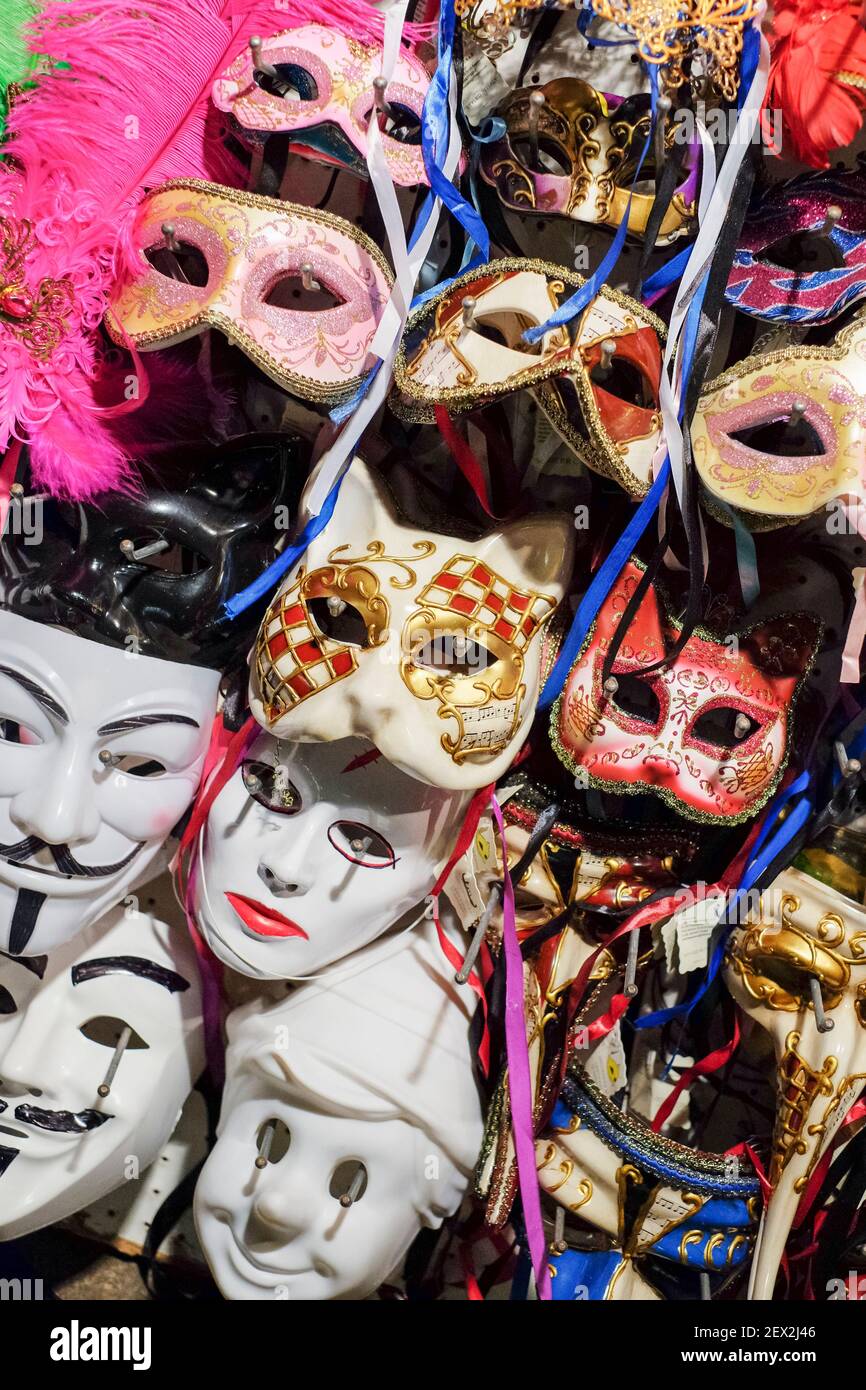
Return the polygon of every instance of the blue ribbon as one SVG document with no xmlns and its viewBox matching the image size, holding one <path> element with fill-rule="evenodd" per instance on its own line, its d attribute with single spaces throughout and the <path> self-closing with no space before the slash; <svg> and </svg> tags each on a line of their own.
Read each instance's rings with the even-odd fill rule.
<svg viewBox="0 0 866 1390">
<path fill-rule="evenodd" d="M 679 280 L 685 269 L 691 253 L 691 247 L 685 247 L 650 275 L 643 284 L 642 293 L 644 298 L 658 291 L 669 287 Z"/>
<path fill-rule="evenodd" d="M 223 606 L 225 614 L 233 620 L 253 604 L 268 595 L 275 587 L 284 574 L 303 556 L 309 545 L 324 529 L 333 514 L 345 472 L 336 481 L 328 495 L 319 514 L 309 520 L 292 546 L 288 547 L 263 573 L 246 588 L 225 602 Z"/>
</svg>

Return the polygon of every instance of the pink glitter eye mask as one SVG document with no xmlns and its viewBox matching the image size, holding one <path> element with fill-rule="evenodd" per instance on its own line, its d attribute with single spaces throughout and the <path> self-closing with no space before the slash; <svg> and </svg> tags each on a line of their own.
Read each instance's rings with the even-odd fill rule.
<svg viewBox="0 0 866 1390">
<path fill-rule="evenodd" d="M 866 179 L 860 171 L 850 173 L 822 172 L 798 177 L 767 191 L 750 209 L 744 225 L 726 291 L 726 299 L 740 311 L 763 321 L 814 324 L 831 321 L 846 308 L 866 297 Z M 830 208 L 839 213 L 828 216 Z"/>
<path fill-rule="evenodd" d="M 212 98 L 217 108 L 231 115 L 240 135 L 250 143 L 259 145 L 274 133 L 288 133 L 294 142 L 323 160 L 347 166 L 366 179 L 367 129 L 373 105 L 373 81 L 382 72 L 383 54 L 381 44 L 366 45 L 319 24 L 306 24 L 263 40 L 261 60 L 276 72 L 255 71 L 249 51 L 239 56 L 213 85 Z M 392 177 L 397 184 L 410 187 L 428 183 L 421 146 L 421 114 L 430 79 L 423 62 L 410 50 L 402 46 L 385 97 L 389 113 L 382 124 L 382 147 Z"/>
<path fill-rule="evenodd" d="M 839 332 L 833 344 L 794 346 L 746 359 L 706 385 L 691 429 L 695 464 L 712 511 L 714 501 L 724 505 L 717 510 L 724 521 L 727 508 L 736 508 L 756 528 L 803 518 L 826 507 L 833 499 L 859 500 L 864 494 L 864 437 L 866 433 L 866 316 L 859 316 Z"/>
<path fill-rule="evenodd" d="M 105 322 L 114 341 L 150 351 L 216 327 L 280 385 L 304 399 L 332 403 L 352 394 L 372 363 L 368 359 L 370 346 L 392 285 L 392 272 L 377 246 L 347 221 L 327 213 L 190 179 L 168 183 L 144 198 L 133 233 L 138 259 L 135 273 L 115 286 Z"/>
</svg>

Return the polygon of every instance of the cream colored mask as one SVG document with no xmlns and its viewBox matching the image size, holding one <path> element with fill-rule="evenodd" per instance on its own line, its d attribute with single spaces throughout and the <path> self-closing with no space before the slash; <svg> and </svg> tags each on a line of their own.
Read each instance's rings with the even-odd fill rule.
<svg viewBox="0 0 866 1390">
<path fill-rule="evenodd" d="M 792 522 L 828 507 L 836 499 L 860 500 L 866 495 L 866 318 L 858 317 L 838 334 L 830 346 L 802 345 L 748 358 L 709 383 L 702 394 L 692 428 L 693 451 L 698 474 L 711 499 L 777 524 Z"/>
<path fill-rule="evenodd" d="M 782 1255 L 803 1192 L 842 1122 L 866 1084 L 866 909 L 797 868 L 784 870 L 744 927 L 731 934 L 723 972 L 730 991 L 745 1013 L 772 1036 L 776 1054 L 778 1093 L 776 1118 L 768 1177 L 772 1188 L 755 1259 L 751 1298 L 771 1300 Z"/>
<path fill-rule="evenodd" d="M 135 272 L 116 284 L 105 324 L 114 340 L 145 350 L 159 349 L 214 328 L 221 331 L 278 384 L 305 400 L 333 402 L 352 394 L 371 363 L 369 350 L 392 284 L 392 274 L 379 248 L 350 223 L 329 213 L 195 180 L 181 180 L 165 184 L 144 198 L 132 233 L 137 255 Z"/>
<path fill-rule="evenodd" d="M 535 344 L 526 343 L 523 333 L 546 322 L 554 311 L 584 283 L 582 277 L 548 262 L 514 258 L 493 261 L 459 278 L 410 315 L 396 363 L 392 406 L 402 417 L 417 421 L 433 421 L 437 404 L 452 412 L 466 411 L 527 387 L 561 436 L 590 469 L 618 481 L 635 498 L 645 494 L 651 481 L 653 459 L 661 439 L 659 393 L 664 323 L 633 300 L 605 286 L 572 325 L 551 329 Z"/>
<path fill-rule="evenodd" d="M 357 457 L 343 482 L 332 519 L 278 592 L 263 620 L 253 654 L 250 693 L 251 711 L 261 726 L 278 737 L 303 742 L 325 742 L 354 735 L 370 739 L 388 760 L 410 775 L 445 789 L 477 789 L 504 773 L 529 732 L 539 691 L 542 629 L 562 597 L 570 574 L 572 529 L 568 519 L 552 513 L 525 518 L 473 542 L 423 530 L 399 517 L 383 485 Z"/>
</svg>

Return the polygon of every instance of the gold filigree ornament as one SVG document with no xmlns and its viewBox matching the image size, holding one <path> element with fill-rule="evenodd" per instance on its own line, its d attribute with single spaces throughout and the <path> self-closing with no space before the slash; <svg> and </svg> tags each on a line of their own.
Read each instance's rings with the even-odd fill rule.
<svg viewBox="0 0 866 1390">
<path fill-rule="evenodd" d="M 0 220 L 0 327 L 15 338 L 39 361 L 47 361 L 60 345 L 66 333 L 68 320 L 74 308 L 74 290 L 71 280 L 43 278 L 34 291 L 29 288 L 26 277 L 26 265 L 36 247 L 35 233 L 31 221 L 4 216 Z"/>
</svg>

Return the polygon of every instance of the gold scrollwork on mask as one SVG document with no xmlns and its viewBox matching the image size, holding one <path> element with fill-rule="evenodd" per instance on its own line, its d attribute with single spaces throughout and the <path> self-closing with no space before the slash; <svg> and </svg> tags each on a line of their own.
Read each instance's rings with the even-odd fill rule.
<svg viewBox="0 0 866 1390">
<path fill-rule="evenodd" d="M 847 931 L 842 917 L 837 912 L 825 912 L 818 920 L 813 930 L 806 930 L 795 918 L 802 906 L 799 896 L 789 892 L 782 895 L 780 906 L 780 924 L 761 920 L 746 927 L 729 946 L 727 959 L 751 997 L 773 1010 L 796 1012 L 813 1007 L 809 995 L 809 978 L 817 979 L 820 984 L 825 1011 L 835 1009 L 841 1002 L 850 983 L 852 966 L 866 965 L 866 932 L 854 933 L 848 941 L 849 956 L 838 949 L 846 942 Z"/>
<path fill-rule="evenodd" d="M 779 1101 L 773 1139 L 769 1178 L 771 1186 L 775 1188 L 788 1164 L 795 1155 L 806 1155 L 809 1146 L 806 1137 L 824 1129 L 825 1124 L 807 1127 L 807 1121 L 813 1105 L 820 1096 L 831 1097 L 834 1089 L 831 1078 L 835 1075 L 839 1060 L 833 1056 L 825 1058 L 820 1071 L 816 1071 L 797 1050 L 801 1040 L 800 1032 L 793 1030 L 786 1037 L 785 1050 L 778 1067 Z"/>
</svg>

